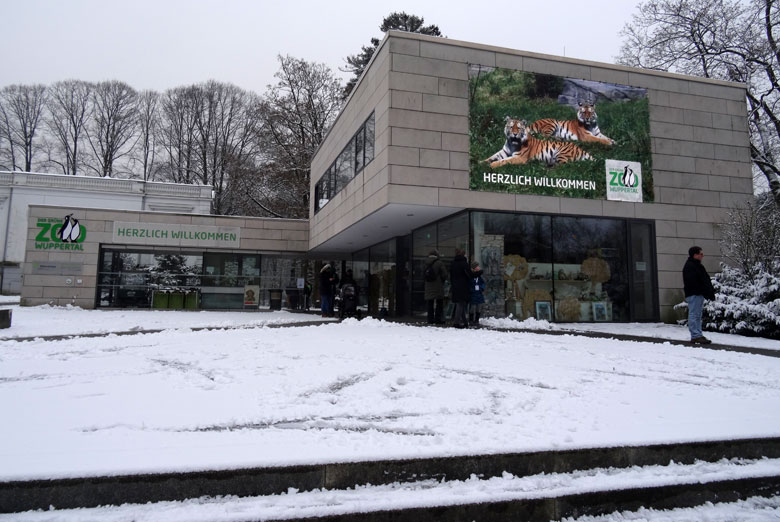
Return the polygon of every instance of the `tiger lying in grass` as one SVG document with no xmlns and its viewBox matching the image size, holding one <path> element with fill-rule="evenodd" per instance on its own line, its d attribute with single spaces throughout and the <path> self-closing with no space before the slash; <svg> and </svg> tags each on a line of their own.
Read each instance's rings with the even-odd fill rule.
<svg viewBox="0 0 780 522">
<path fill-rule="evenodd" d="M 610 146 L 614 144 L 614 140 L 602 134 L 597 124 L 597 116 L 594 103 L 580 102 L 576 120 L 558 120 L 550 118 L 537 120 L 529 126 L 529 133 L 539 133 L 542 137 L 584 142 L 595 142 Z"/>
<path fill-rule="evenodd" d="M 496 168 L 508 164 L 525 164 L 532 160 L 542 161 L 549 166 L 573 161 L 594 159 L 591 156 L 573 143 L 567 142 L 549 141 L 538 139 L 530 135 L 526 120 L 511 119 L 507 115 L 505 129 L 506 141 L 503 148 L 484 161 L 490 163 L 491 168 Z"/>
</svg>

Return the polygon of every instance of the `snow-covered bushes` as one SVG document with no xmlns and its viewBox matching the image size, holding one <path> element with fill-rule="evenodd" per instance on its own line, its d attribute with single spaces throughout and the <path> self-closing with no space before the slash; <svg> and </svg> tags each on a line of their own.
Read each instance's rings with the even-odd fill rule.
<svg viewBox="0 0 780 522">
<path fill-rule="evenodd" d="M 710 330 L 780 339 L 780 279 L 777 275 L 780 271 L 780 261 L 774 260 L 774 274 L 759 267 L 755 268 L 753 279 L 740 269 L 722 265 L 722 271 L 713 278 L 716 295 L 716 301 L 707 301 L 704 308 L 704 320 L 705 328 Z"/>
<path fill-rule="evenodd" d="M 706 329 L 725 332 L 774 338 L 780 338 L 780 210 L 768 194 L 762 194 L 749 204 L 730 212 L 728 222 L 722 226 L 721 250 L 730 264 L 721 264 L 722 271 L 712 279 L 716 294 L 716 300 L 705 302 L 703 322 Z"/>
</svg>

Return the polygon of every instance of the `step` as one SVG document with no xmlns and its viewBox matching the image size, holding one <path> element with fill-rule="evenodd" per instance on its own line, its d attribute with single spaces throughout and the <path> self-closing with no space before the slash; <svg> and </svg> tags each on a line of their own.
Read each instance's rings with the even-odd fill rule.
<svg viewBox="0 0 780 522">
<path fill-rule="evenodd" d="M 473 475 L 480 478 L 501 477 L 505 472 L 519 477 L 556 472 L 560 473 L 597 468 L 624 468 L 632 466 L 665 465 L 671 461 L 688 464 L 697 460 L 713 462 L 726 458 L 780 458 L 780 437 L 633 446 L 560 450 L 505 454 L 326 464 L 284 467 L 222 470 L 180 473 L 164 473 L 0 482 L 0 513 L 11 513 L 53 507 L 57 509 L 153 502 L 224 495 L 247 496 L 271 495 L 285 492 L 292 488 L 298 491 L 309 491 L 317 489 L 343 489 L 366 484 L 378 485 L 424 480 L 465 480 Z"/>
<path fill-rule="evenodd" d="M 12 514 L 14 521 L 23 522 L 100 520 L 104 522 L 135 520 L 241 521 L 260 520 L 386 521 L 533 520 L 558 520 L 565 517 L 595 516 L 644 508 L 671 509 L 766 496 L 780 509 L 780 459 L 723 459 L 714 463 L 703 462 L 624 468 L 597 468 L 566 473 L 549 473 L 520 477 L 505 473 L 501 476 L 484 479 L 473 476 L 461 481 L 428 480 L 358 487 L 339 490 L 289 491 L 284 494 L 242 498 L 234 497 L 205 497 L 179 502 L 164 502 L 69 510 L 50 510 Z"/>
</svg>

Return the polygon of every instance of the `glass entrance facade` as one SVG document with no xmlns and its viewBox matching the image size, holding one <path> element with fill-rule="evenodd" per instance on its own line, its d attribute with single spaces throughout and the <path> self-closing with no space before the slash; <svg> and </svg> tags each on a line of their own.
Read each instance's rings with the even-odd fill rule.
<svg viewBox="0 0 780 522">
<path fill-rule="evenodd" d="M 242 309 L 275 308 L 301 309 L 305 306 L 302 282 L 312 280 L 313 261 L 299 258 L 246 253 L 218 252 L 151 251 L 105 248 L 100 251 L 97 292 L 97 307 L 122 308 L 215 309 Z"/>
<path fill-rule="evenodd" d="M 391 239 L 354 253 L 348 261 L 330 260 L 341 278 L 347 269 L 352 269 L 357 286 L 357 306 L 362 314 L 378 317 L 425 315 L 423 268 L 430 252 L 437 249 L 447 268 L 458 247 L 469 253 L 469 259 L 480 262 L 486 284 L 483 316 L 545 319 L 558 322 L 639 321 L 658 321 L 654 224 L 647 220 L 473 211 L 466 211 L 413 231 L 410 235 Z M 121 308 L 242 309 L 298 309 L 319 307 L 319 271 L 324 262 L 295 257 L 228 252 L 134 250 L 121 247 L 101 248 L 97 293 L 97 307 Z M 306 303 L 303 288 L 307 280 L 315 289 Z"/>
<path fill-rule="evenodd" d="M 638 321 L 658 321 L 657 290 L 653 222 L 612 218 L 594 218 L 473 211 L 463 213 L 412 232 L 412 264 L 414 269 L 412 301 L 414 315 L 423 315 L 427 307 L 423 299 L 424 282 L 422 278 L 423 266 L 430 250 L 437 249 L 446 265 L 453 258 L 455 248 L 460 247 L 470 253 L 469 259 L 480 262 L 486 283 L 483 315 L 501 317 L 512 316 L 521 320 L 532 318 L 561 322 Z"/>
</svg>

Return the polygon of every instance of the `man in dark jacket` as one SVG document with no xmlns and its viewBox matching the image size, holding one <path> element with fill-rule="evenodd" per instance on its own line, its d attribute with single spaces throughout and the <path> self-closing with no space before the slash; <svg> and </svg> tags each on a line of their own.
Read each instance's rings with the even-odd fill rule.
<svg viewBox="0 0 780 522">
<path fill-rule="evenodd" d="M 336 283 L 334 282 L 336 277 L 335 272 L 329 263 L 326 263 L 322 268 L 320 272 L 320 287 L 321 307 L 322 317 L 331 317 L 333 314 L 333 304 L 334 290 Z"/>
<path fill-rule="evenodd" d="M 714 300 L 715 293 L 709 276 L 701 261 L 704 255 L 701 247 L 693 246 L 689 250 L 689 256 L 683 268 L 683 276 L 685 300 L 688 305 L 688 326 L 691 337 L 691 342 L 697 344 L 708 344 L 712 342 L 702 335 L 702 312 L 704 299 Z"/>
<path fill-rule="evenodd" d="M 466 316 L 470 295 L 471 270 L 465 255 L 465 251 L 457 247 L 450 269 L 452 298 L 455 305 L 455 316 L 452 322 L 456 328 L 464 328 L 468 326 Z"/>
<path fill-rule="evenodd" d="M 430 324 L 443 324 L 443 306 L 445 294 L 444 289 L 444 283 L 447 279 L 447 272 L 437 250 L 432 250 L 429 254 L 428 259 L 423 269 L 424 287 L 424 298 L 427 302 L 427 322 Z"/>
</svg>

